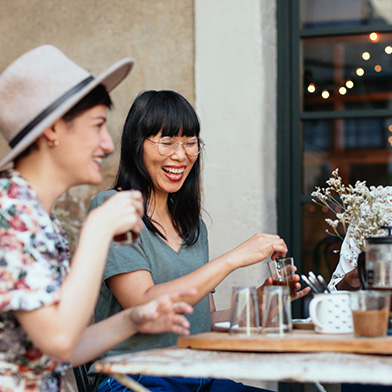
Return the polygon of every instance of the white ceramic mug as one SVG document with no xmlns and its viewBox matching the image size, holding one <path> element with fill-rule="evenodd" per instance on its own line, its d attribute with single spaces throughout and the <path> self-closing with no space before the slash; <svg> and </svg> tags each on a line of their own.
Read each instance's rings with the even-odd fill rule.
<svg viewBox="0 0 392 392">
<path fill-rule="evenodd" d="M 338 334 L 352 333 L 353 329 L 352 314 L 350 304 L 350 293 L 347 291 L 338 291 L 326 294 L 323 293 L 315 294 L 309 305 L 309 314 L 315 326 L 315 330 L 317 333 Z"/>
</svg>

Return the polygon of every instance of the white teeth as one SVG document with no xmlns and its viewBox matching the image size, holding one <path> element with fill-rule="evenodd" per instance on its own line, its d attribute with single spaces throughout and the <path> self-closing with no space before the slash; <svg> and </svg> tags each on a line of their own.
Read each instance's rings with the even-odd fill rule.
<svg viewBox="0 0 392 392">
<path fill-rule="evenodd" d="M 175 168 L 164 167 L 163 169 L 168 172 L 175 174 L 182 174 L 184 172 L 184 168 L 175 169 Z"/>
<path fill-rule="evenodd" d="M 100 164 L 102 163 L 102 158 L 98 157 L 93 157 L 93 161 L 94 161 Z"/>
</svg>

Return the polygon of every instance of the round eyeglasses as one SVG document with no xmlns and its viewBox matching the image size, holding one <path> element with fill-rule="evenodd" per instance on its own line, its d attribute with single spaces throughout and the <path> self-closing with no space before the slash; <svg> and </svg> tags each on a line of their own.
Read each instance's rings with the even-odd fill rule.
<svg viewBox="0 0 392 392">
<path fill-rule="evenodd" d="M 185 151 L 188 156 L 196 156 L 204 149 L 205 143 L 201 138 L 197 137 L 193 137 L 185 142 L 178 142 L 175 138 L 169 137 L 163 137 L 158 141 L 154 141 L 148 138 L 147 140 L 156 145 L 158 150 L 159 154 L 163 156 L 171 156 L 176 151 L 178 146 L 182 145 Z"/>
</svg>

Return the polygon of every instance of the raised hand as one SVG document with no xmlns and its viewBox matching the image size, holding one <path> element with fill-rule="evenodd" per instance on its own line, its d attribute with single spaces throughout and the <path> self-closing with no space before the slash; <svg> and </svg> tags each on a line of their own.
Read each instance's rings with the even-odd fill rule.
<svg viewBox="0 0 392 392">
<path fill-rule="evenodd" d="M 190 323 L 183 314 L 185 313 L 190 314 L 193 312 L 193 308 L 183 300 L 196 295 L 196 290 L 192 289 L 188 289 L 175 294 L 168 295 L 164 295 L 144 305 L 138 306 L 130 309 L 130 316 L 138 332 L 150 334 L 156 333 L 171 332 L 183 335 L 189 335 L 189 331 Z"/>
<path fill-rule="evenodd" d="M 301 298 L 308 294 L 310 291 L 310 287 L 305 287 L 307 288 L 302 289 L 300 282 L 300 276 L 296 274 L 292 274 L 294 275 L 290 275 L 290 280 L 289 284 L 294 286 L 295 292 L 295 296 L 291 295 L 291 301 Z M 262 313 L 263 293 L 264 287 L 273 285 L 273 281 L 272 277 L 269 277 L 262 285 L 257 288 L 257 295 L 259 307 L 259 311 L 260 317 Z M 297 267 L 295 265 L 294 267 L 294 271 L 297 271 Z"/>
<path fill-rule="evenodd" d="M 135 239 L 143 228 L 143 224 L 142 219 L 144 212 L 143 198 L 139 191 L 120 191 L 111 196 L 99 207 L 91 211 L 88 216 L 86 223 L 90 221 L 94 221 L 93 225 L 97 228 L 105 227 L 111 237 L 115 235 L 122 234 L 131 230 Z"/>
<path fill-rule="evenodd" d="M 295 274 L 291 276 L 290 279 L 291 280 L 290 285 L 293 284 L 294 286 L 295 292 L 295 296 L 291 296 L 291 300 L 293 301 L 293 300 L 301 298 L 308 294 L 310 291 L 311 290 L 310 287 L 305 287 L 307 288 L 302 289 L 300 282 L 299 284 L 300 278 L 300 276 L 296 274 Z M 297 270 L 296 266 L 295 269 L 296 270 Z"/>
<path fill-rule="evenodd" d="M 287 247 L 284 241 L 280 236 L 272 234 L 257 233 L 231 251 L 227 253 L 228 260 L 237 268 L 243 267 L 257 263 L 269 257 L 273 259 L 286 256 L 287 251 Z"/>
</svg>

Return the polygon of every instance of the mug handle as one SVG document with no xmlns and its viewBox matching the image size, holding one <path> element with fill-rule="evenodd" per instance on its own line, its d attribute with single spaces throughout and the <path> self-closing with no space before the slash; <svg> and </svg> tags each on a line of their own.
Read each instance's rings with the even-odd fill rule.
<svg viewBox="0 0 392 392">
<path fill-rule="evenodd" d="M 317 315 L 318 313 L 319 304 L 320 304 L 323 299 L 323 297 L 319 296 L 321 297 L 316 297 L 311 300 L 309 306 L 309 314 L 312 321 L 315 325 L 316 326 L 321 329 L 323 328 L 323 326 L 320 321 Z"/>
</svg>

